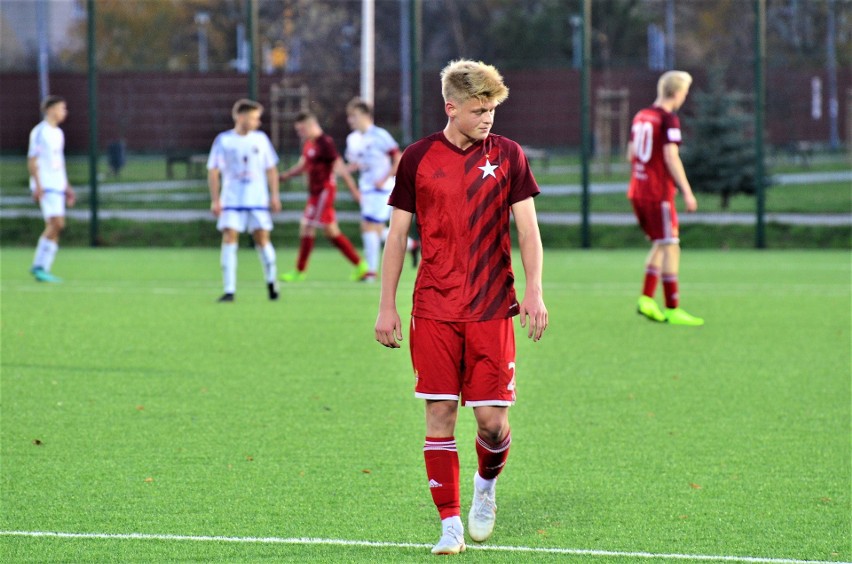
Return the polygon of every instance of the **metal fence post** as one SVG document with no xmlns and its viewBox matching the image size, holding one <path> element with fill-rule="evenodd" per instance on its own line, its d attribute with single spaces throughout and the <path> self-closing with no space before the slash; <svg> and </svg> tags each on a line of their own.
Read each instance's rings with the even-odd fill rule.
<svg viewBox="0 0 852 564">
<path fill-rule="evenodd" d="M 87 0 L 87 56 L 89 132 L 89 184 L 90 192 L 89 196 L 90 202 L 90 245 L 95 248 L 99 243 L 98 204 L 98 147 L 97 90 L 96 28 L 95 0 Z"/>
</svg>

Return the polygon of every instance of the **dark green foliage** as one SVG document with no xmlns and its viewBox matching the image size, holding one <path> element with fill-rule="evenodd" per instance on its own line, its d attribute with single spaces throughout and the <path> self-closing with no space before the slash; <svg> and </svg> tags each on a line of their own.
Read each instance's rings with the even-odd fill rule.
<svg viewBox="0 0 852 564">
<path fill-rule="evenodd" d="M 682 153 L 684 166 L 694 192 L 720 195 L 723 209 L 727 209 L 731 197 L 738 194 L 755 195 L 757 186 L 755 175 L 756 162 L 753 141 L 753 115 L 746 105 L 749 98 L 740 92 L 727 90 L 720 72 L 715 71 L 711 73 L 708 91 L 700 90 L 691 94 L 688 105 L 692 106 L 694 116 L 684 119 L 688 135 Z"/>
</svg>

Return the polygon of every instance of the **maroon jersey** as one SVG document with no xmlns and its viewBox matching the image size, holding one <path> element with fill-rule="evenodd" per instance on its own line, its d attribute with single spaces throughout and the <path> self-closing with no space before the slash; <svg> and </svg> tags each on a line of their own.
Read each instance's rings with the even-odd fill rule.
<svg viewBox="0 0 852 564">
<path fill-rule="evenodd" d="M 317 138 L 306 141 L 303 147 L 302 156 L 304 157 L 305 165 L 308 174 L 309 194 L 317 195 L 327 188 L 336 186 L 333 170 L 333 165 L 339 155 L 332 138 L 328 134 L 323 134 Z"/>
<path fill-rule="evenodd" d="M 663 145 L 670 143 L 681 144 L 681 136 L 680 123 L 677 115 L 657 106 L 651 106 L 638 112 L 633 120 L 630 139 L 633 151 L 631 178 L 627 196 L 632 199 L 660 201 L 673 201 L 676 191 L 676 186 L 664 160 Z"/>
<path fill-rule="evenodd" d="M 529 197 L 538 195 L 539 189 L 519 144 L 501 136 L 492 135 L 464 150 L 452 145 L 441 131 L 412 144 L 402 155 L 389 204 L 414 214 L 421 238 L 422 257 L 414 289 L 413 316 L 446 321 L 482 321 L 515 316 L 518 310 L 511 265 L 510 206 Z"/>
</svg>

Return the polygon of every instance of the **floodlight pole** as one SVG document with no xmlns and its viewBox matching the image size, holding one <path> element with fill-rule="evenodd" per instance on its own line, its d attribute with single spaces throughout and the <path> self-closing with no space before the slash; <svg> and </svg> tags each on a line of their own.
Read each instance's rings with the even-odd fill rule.
<svg viewBox="0 0 852 564">
<path fill-rule="evenodd" d="M 412 2 L 410 31 L 411 43 L 410 53 L 411 61 L 410 67 L 411 77 L 411 98 L 412 120 L 411 130 L 413 139 L 420 139 L 422 135 L 422 105 L 421 74 L 422 54 L 421 50 L 422 34 L 422 0 L 409 0 Z"/>
<path fill-rule="evenodd" d="M 247 35 L 248 77 L 249 81 L 248 86 L 248 96 L 250 100 L 258 101 L 258 70 L 256 49 L 258 26 L 257 28 L 258 12 L 257 0 L 247 0 L 246 27 Z"/>
<path fill-rule="evenodd" d="M 361 43 L 361 65 L 360 88 L 360 97 L 368 103 L 372 105 L 374 101 L 375 52 L 375 0 L 362 0 Z"/>
<path fill-rule="evenodd" d="M 589 217 L 590 200 L 589 202 L 590 182 L 589 168 L 591 157 L 591 128 L 590 119 L 591 83 L 590 78 L 591 56 L 591 0 L 583 0 L 583 11 L 581 32 L 582 56 L 581 79 L 581 160 L 582 182 L 581 213 L 581 243 L 583 248 L 591 248 Z"/>
<path fill-rule="evenodd" d="M 402 142 L 405 147 L 413 142 L 412 130 L 412 106 L 411 93 L 412 89 L 411 80 L 411 13 L 412 8 L 410 0 L 399 0 L 400 5 L 400 105 L 402 136 Z"/>
<path fill-rule="evenodd" d="M 754 89 L 755 93 L 754 116 L 754 127 L 756 202 L 756 248 L 761 249 L 766 248 L 765 233 L 765 201 L 764 138 L 765 88 L 764 70 L 765 64 L 766 0 L 754 0 L 755 23 L 754 64 Z"/>
<path fill-rule="evenodd" d="M 96 48 L 96 23 L 95 0 L 87 0 L 87 59 L 89 138 L 89 169 L 90 231 L 90 245 L 95 248 L 99 243 L 98 206 L 98 131 L 97 108 L 97 71 Z"/>
</svg>

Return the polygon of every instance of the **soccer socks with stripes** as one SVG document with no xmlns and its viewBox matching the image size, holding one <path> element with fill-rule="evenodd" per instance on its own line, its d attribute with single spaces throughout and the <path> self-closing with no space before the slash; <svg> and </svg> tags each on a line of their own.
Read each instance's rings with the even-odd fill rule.
<svg viewBox="0 0 852 564">
<path fill-rule="evenodd" d="M 454 437 L 442 438 L 434 438 L 426 437 L 423 449 L 427 476 L 431 495 L 442 520 L 460 515 L 459 472 L 459 462 L 456 444 Z"/>
<path fill-rule="evenodd" d="M 314 246 L 315 238 L 313 237 L 302 237 L 300 241 L 300 245 L 296 268 L 299 272 L 303 272 L 306 270 L 309 258 Z"/>
<path fill-rule="evenodd" d="M 267 283 L 274 283 L 277 278 L 277 272 L 276 253 L 272 243 L 267 243 L 265 246 L 257 248 L 259 258 L 263 267 L 265 278 Z"/>
<path fill-rule="evenodd" d="M 478 476 L 483 479 L 492 483 L 501 472 L 507 460 L 511 443 L 511 433 L 509 432 L 503 440 L 497 443 L 491 443 L 485 440 L 481 435 L 477 435 L 476 442 L 476 449 L 478 460 Z"/>
<path fill-rule="evenodd" d="M 223 243 L 221 246 L 221 265 L 223 276 L 224 293 L 229 294 L 235 294 L 236 285 L 237 251 L 238 247 L 238 243 Z"/>
<path fill-rule="evenodd" d="M 41 236 L 38 241 L 32 266 L 35 268 L 41 268 L 46 271 L 50 271 L 58 249 L 58 243 L 43 236 Z"/>
<path fill-rule="evenodd" d="M 345 235 L 341 234 L 336 237 L 332 238 L 331 241 L 344 255 L 353 265 L 357 265 L 360 263 L 361 259 L 351 242 Z"/>
<path fill-rule="evenodd" d="M 363 241 L 365 257 L 368 264 L 369 272 L 374 273 L 378 271 L 381 243 L 381 237 L 379 233 L 374 231 L 366 231 L 362 233 L 362 241 Z"/>
<path fill-rule="evenodd" d="M 643 295 L 652 298 L 654 298 L 658 282 L 660 278 L 660 271 L 656 268 L 649 265 L 646 269 L 643 288 Z"/>
<path fill-rule="evenodd" d="M 662 278 L 665 298 L 665 304 L 666 308 L 673 309 L 678 307 L 679 303 L 678 280 L 677 274 L 663 274 Z"/>
</svg>

